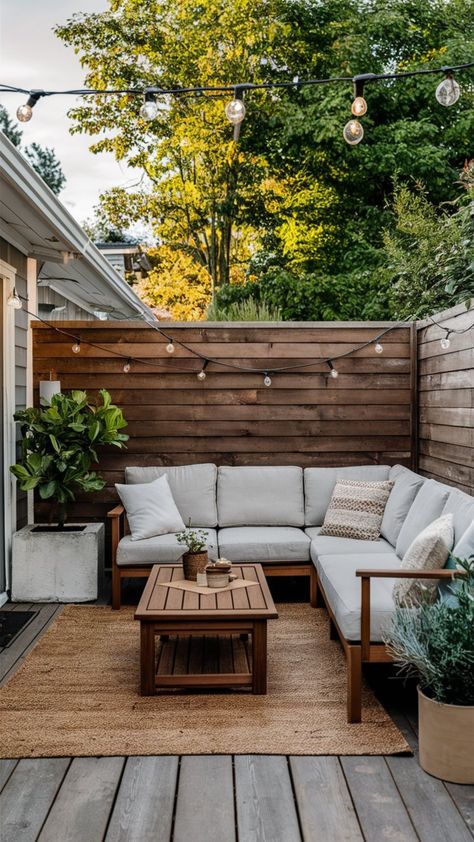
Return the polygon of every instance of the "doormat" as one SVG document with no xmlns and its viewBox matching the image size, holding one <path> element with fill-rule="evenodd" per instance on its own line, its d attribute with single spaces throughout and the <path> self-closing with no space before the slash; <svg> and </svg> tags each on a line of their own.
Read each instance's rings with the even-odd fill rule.
<svg viewBox="0 0 474 842">
<path fill-rule="evenodd" d="M 36 615 L 37 611 L 0 611 L 0 649 L 6 648 L 10 645 L 19 633 Z"/>
</svg>

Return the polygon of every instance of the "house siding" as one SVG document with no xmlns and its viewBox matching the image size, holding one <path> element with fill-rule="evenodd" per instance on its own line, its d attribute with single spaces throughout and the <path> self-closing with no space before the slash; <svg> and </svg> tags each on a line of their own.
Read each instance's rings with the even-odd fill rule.
<svg viewBox="0 0 474 842">
<path fill-rule="evenodd" d="M 25 408 L 27 404 L 27 354 L 28 314 L 23 310 L 16 310 L 15 315 L 15 405 L 16 410 Z M 21 297 L 27 298 L 27 256 L 0 237 L 0 258 L 16 270 L 16 290 Z M 27 524 L 27 495 L 17 487 L 17 529 Z M 17 452 L 19 449 L 20 436 L 17 430 Z"/>
</svg>

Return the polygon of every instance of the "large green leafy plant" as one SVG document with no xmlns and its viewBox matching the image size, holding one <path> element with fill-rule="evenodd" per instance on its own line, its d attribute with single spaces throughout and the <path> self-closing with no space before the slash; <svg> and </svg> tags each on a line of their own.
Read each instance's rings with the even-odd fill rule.
<svg viewBox="0 0 474 842">
<path fill-rule="evenodd" d="M 98 491 L 104 487 L 105 481 L 97 471 L 90 469 L 98 460 L 97 448 L 108 445 L 124 448 L 128 435 L 120 432 L 127 424 L 120 408 L 111 403 L 111 395 L 105 389 L 100 391 L 100 398 L 95 405 L 89 402 L 86 392 L 75 390 L 68 394 L 55 394 L 50 403 L 44 403 L 41 408 L 30 407 L 15 413 L 14 419 L 20 424 L 22 456 L 21 461 L 10 468 L 23 491 L 37 490 L 41 499 L 54 501 L 57 505 L 59 527 L 63 527 L 66 519 L 68 504 L 75 500 L 76 493 Z"/>
<path fill-rule="evenodd" d="M 447 598 L 442 598 L 434 604 L 423 603 L 415 608 L 400 607 L 396 611 L 392 627 L 384 638 L 390 652 L 404 675 L 416 678 L 422 691 L 437 702 L 456 705 L 474 705 L 474 555 L 467 560 L 455 559 L 456 566 L 464 571 L 465 577 L 452 588 L 453 594 Z"/>
</svg>

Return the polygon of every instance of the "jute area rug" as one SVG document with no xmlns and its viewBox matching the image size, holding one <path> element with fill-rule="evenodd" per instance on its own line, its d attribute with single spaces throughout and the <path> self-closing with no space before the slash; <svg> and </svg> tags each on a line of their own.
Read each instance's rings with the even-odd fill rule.
<svg viewBox="0 0 474 842">
<path fill-rule="evenodd" d="M 127 608 L 114 612 L 108 607 L 68 606 L 59 616 L 0 694 L 1 757 L 196 754 L 374 755 L 410 752 L 405 739 L 366 685 L 363 691 L 363 723 L 346 723 L 346 671 L 344 655 L 338 642 L 329 640 L 326 612 L 303 604 L 278 605 L 279 619 L 268 622 L 268 696 L 255 696 L 240 692 L 160 695 L 153 697 L 139 696 L 139 623 L 133 620 L 133 609 Z"/>
</svg>

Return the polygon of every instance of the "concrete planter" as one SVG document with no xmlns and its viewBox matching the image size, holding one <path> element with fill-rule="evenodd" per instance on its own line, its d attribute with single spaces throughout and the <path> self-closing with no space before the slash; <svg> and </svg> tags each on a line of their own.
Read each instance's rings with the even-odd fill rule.
<svg viewBox="0 0 474 842">
<path fill-rule="evenodd" d="M 421 768 L 433 776 L 450 782 L 464 784 L 474 784 L 474 706 L 462 706 L 439 703 L 429 698 L 418 688 L 419 718 L 419 756 Z"/>
<path fill-rule="evenodd" d="M 31 524 L 16 532 L 13 537 L 12 556 L 12 601 L 58 602 L 83 602 L 95 600 L 98 594 L 98 576 L 103 574 L 104 558 L 104 524 L 69 524 L 67 531 L 56 531 L 48 528 L 43 531 L 34 531 L 38 525 Z"/>
</svg>

